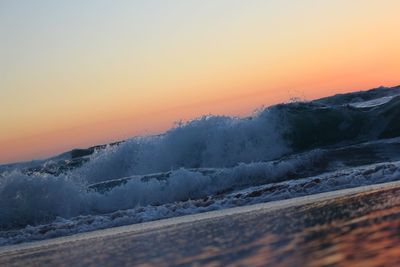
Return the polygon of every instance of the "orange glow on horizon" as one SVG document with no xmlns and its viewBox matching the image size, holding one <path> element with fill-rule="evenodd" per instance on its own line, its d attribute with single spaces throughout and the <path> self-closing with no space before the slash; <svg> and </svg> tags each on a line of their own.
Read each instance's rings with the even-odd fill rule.
<svg viewBox="0 0 400 267">
<path fill-rule="evenodd" d="M 250 115 L 257 108 L 283 102 L 295 97 L 309 100 L 340 93 L 369 89 L 380 86 L 395 86 L 400 84 L 400 20 L 398 16 L 400 2 L 391 0 L 385 1 L 366 0 L 361 3 L 341 0 L 317 2 L 267 1 L 204 1 L 200 4 L 189 1 L 172 1 L 166 6 L 161 0 L 157 6 L 144 1 L 132 1 L 121 7 L 110 3 L 82 3 L 36 4 L 17 5 L 13 1 L 0 7 L 0 26 L 1 41 L 0 60 L 0 163 L 12 162 L 47 157 L 78 147 L 86 147 L 141 135 L 160 133 L 170 129 L 177 120 L 189 120 L 207 114 L 242 116 Z"/>
<path fill-rule="evenodd" d="M 188 105 L 178 106 L 163 110 L 159 109 L 153 112 L 107 120 L 102 120 L 89 122 L 85 125 L 77 125 L 76 127 L 60 129 L 52 132 L 44 132 L 34 135 L 0 141 L 0 149 L 9 153 L 0 153 L 0 162 L 13 162 L 21 160 L 21 155 L 25 155 L 22 160 L 40 159 L 47 156 L 51 156 L 75 148 L 82 148 L 127 139 L 135 136 L 150 135 L 161 133 L 173 127 L 174 123 L 180 120 L 187 121 L 207 114 L 239 116 L 243 117 L 249 115 L 258 108 L 284 102 L 293 97 L 310 100 L 338 93 L 345 93 L 368 88 L 374 88 L 379 85 L 367 80 L 357 82 L 355 87 L 343 87 L 344 80 L 332 80 L 329 84 L 323 81 L 317 82 L 313 85 L 307 84 L 308 91 L 302 90 L 287 90 L 283 89 L 275 91 L 273 99 L 269 92 L 258 91 L 251 93 L 228 98 L 205 102 L 199 102 Z M 389 81 L 386 86 L 397 86 L 396 81 Z"/>
</svg>

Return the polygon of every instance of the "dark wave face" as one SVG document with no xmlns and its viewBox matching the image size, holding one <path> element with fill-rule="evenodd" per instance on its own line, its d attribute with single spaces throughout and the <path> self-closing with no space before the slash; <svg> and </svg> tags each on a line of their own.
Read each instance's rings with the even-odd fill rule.
<svg viewBox="0 0 400 267">
<path fill-rule="evenodd" d="M 301 151 L 318 147 L 333 146 L 340 146 L 344 144 L 350 144 L 400 136 L 400 96 L 395 96 L 386 103 L 380 105 L 369 107 L 368 106 L 360 108 L 350 104 L 346 104 L 337 106 L 329 106 L 320 104 L 316 102 L 306 103 L 297 103 L 282 105 L 275 107 L 279 110 L 287 128 L 282 135 L 294 151 Z"/>
<path fill-rule="evenodd" d="M 340 95 L 313 101 L 281 104 L 267 108 L 250 117 L 242 118 L 219 116 L 207 116 L 177 126 L 161 135 L 136 138 L 116 143 L 84 149 L 76 149 L 46 160 L 0 166 L 0 244 L 8 244 L 76 233 L 91 230 L 236 206 L 281 199 L 363 185 L 400 179 L 400 87 L 392 88 L 379 88 L 368 91 Z"/>
</svg>

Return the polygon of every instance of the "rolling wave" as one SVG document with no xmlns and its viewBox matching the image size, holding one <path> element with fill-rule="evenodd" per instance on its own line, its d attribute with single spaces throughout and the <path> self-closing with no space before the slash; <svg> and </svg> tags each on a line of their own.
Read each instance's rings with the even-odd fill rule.
<svg viewBox="0 0 400 267">
<path fill-rule="evenodd" d="M 379 88 L 368 91 L 334 96 L 310 102 L 287 103 L 266 108 L 247 118 L 220 116 L 206 116 L 177 126 L 163 134 L 157 136 L 139 137 L 124 141 L 85 149 L 77 149 L 46 160 L 0 166 L 0 244 L 5 244 L 40 239 L 129 223 L 133 223 L 259 202 L 293 197 L 302 195 L 379 182 L 399 179 L 400 143 L 400 87 L 392 88 Z"/>
</svg>

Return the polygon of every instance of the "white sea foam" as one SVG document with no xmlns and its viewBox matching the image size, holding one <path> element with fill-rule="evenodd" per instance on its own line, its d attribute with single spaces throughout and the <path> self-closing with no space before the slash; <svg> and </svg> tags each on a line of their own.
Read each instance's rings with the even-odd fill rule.
<svg viewBox="0 0 400 267">
<path fill-rule="evenodd" d="M 61 236 L 118 226 L 172 217 L 203 212 L 237 206 L 252 204 L 295 197 L 370 184 L 394 181 L 400 179 L 400 161 L 391 163 L 375 164 L 343 170 L 303 179 L 250 187 L 239 189 L 225 195 L 175 202 L 170 202 L 160 205 L 145 205 L 131 209 L 119 210 L 111 213 L 82 215 L 69 218 L 56 217 L 51 223 L 35 226 L 27 226 L 21 229 L 0 232 L 0 245 L 12 244 Z M 199 185 L 195 182 L 203 179 L 191 173 L 194 183 L 188 185 L 190 189 L 197 191 Z M 103 196 L 107 202 L 111 200 L 119 204 L 119 200 L 115 199 L 122 191 L 114 191 L 118 194 Z M 179 171 L 171 186 L 175 186 L 182 182 L 178 177 L 186 171 Z M 200 183 L 200 188 L 205 188 L 203 183 Z M 126 196 L 122 196 L 124 203 L 126 200 Z M 188 172 L 184 176 L 187 181 Z M 129 190 L 129 186 L 122 190 Z"/>
<path fill-rule="evenodd" d="M 95 182 L 133 175 L 168 171 L 180 168 L 219 167 L 229 167 L 242 162 L 246 163 L 270 160 L 291 151 L 282 138 L 279 128 L 284 128 L 284 124 L 280 124 L 279 118 L 273 110 L 267 109 L 253 117 L 247 118 L 238 118 L 214 116 L 204 117 L 176 127 L 162 135 L 150 137 L 135 138 L 116 146 L 111 146 L 92 155 L 90 162 L 78 171 L 80 176 L 84 176 L 89 182 Z"/>
<path fill-rule="evenodd" d="M 178 125 L 162 135 L 136 138 L 100 149 L 83 159 L 78 156 L 76 163 L 69 152 L 48 160 L 0 166 L 0 245 L 53 237 L 115 226 L 260 202 L 288 198 L 321 192 L 399 179 L 400 165 L 396 141 L 389 147 L 386 138 L 399 137 L 398 118 L 399 102 L 385 91 L 370 102 L 364 102 L 356 107 L 377 106 L 369 110 L 349 108 L 343 103 L 356 103 L 345 95 L 332 98 L 333 105 L 329 106 L 329 99 L 319 102 L 286 104 L 266 109 L 251 117 L 241 118 L 218 116 L 209 116 Z M 362 142 L 370 142 L 368 147 L 363 144 L 346 154 L 329 146 L 346 148 L 343 144 L 353 144 Z M 94 189 L 93 184 L 110 181 L 125 178 L 102 191 Z M 349 169 L 344 162 L 360 165 L 388 161 L 384 163 Z M 162 173 L 161 178 L 143 179 L 145 174 Z M 300 177 L 313 176 L 334 169 L 335 172 L 299 180 Z M 351 158 L 357 153 L 363 153 L 358 161 Z M 327 151 L 331 153 L 327 160 L 321 160 Z M 376 91 L 367 92 L 369 101 Z M 335 165 L 335 169 L 320 165 Z M 373 148 L 379 152 L 372 153 Z"/>
<path fill-rule="evenodd" d="M 0 183 L 0 227 L 5 228 L 13 228 L 31 224 L 45 223 L 57 217 L 69 218 L 77 215 L 109 213 L 114 211 L 149 205 L 158 205 L 200 198 L 216 194 L 228 190 L 235 190 L 243 187 L 282 181 L 287 179 L 288 175 L 304 168 L 311 168 L 314 160 L 320 158 L 321 152 L 318 150 L 283 161 L 275 162 L 241 163 L 234 167 L 214 169 L 209 175 L 199 171 L 182 168 L 171 172 L 168 179 L 162 180 L 152 179 L 144 181 L 138 177 L 129 180 L 121 186 L 116 187 L 104 194 L 86 189 L 86 185 L 78 182 L 80 177 L 68 176 L 55 176 L 39 174 L 27 176 L 17 171 L 12 172 L 4 176 Z"/>
<path fill-rule="evenodd" d="M 350 106 L 358 108 L 364 108 L 375 107 L 387 103 L 393 99 L 394 98 L 398 96 L 399 95 L 393 95 L 391 96 L 387 96 L 367 101 L 358 102 L 354 103 L 351 103 Z"/>
</svg>

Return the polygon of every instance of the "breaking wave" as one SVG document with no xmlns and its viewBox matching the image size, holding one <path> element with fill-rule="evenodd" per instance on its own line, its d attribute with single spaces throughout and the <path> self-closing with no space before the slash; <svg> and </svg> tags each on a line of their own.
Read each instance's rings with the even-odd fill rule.
<svg viewBox="0 0 400 267">
<path fill-rule="evenodd" d="M 281 125 L 278 114 L 272 109 L 267 109 L 255 116 L 243 119 L 239 118 L 212 116 L 205 117 L 182 124 L 160 136 L 142 137 L 129 140 L 115 146 L 109 146 L 93 154 L 89 162 L 80 170 L 80 175 L 93 182 L 118 178 L 133 175 L 168 171 L 180 168 L 225 167 L 229 167 L 242 162 L 247 163 L 257 161 L 265 161 L 282 156 L 291 151 L 282 138 L 280 132 Z"/>
<path fill-rule="evenodd" d="M 289 103 L 266 108 L 247 118 L 220 116 L 208 116 L 180 124 L 163 134 L 157 136 L 139 137 L 117 143 L 85 149 L 77 149 L 46 160 L 0 166 L 0 245 L 51 237 L 120 225 L 273 200 L 361 185 L 399 179 L 400 141 L 400 87 L 390 89 L 380 88 L 364 92 L 341 95 L 309 102 Z"/>
</svg>

